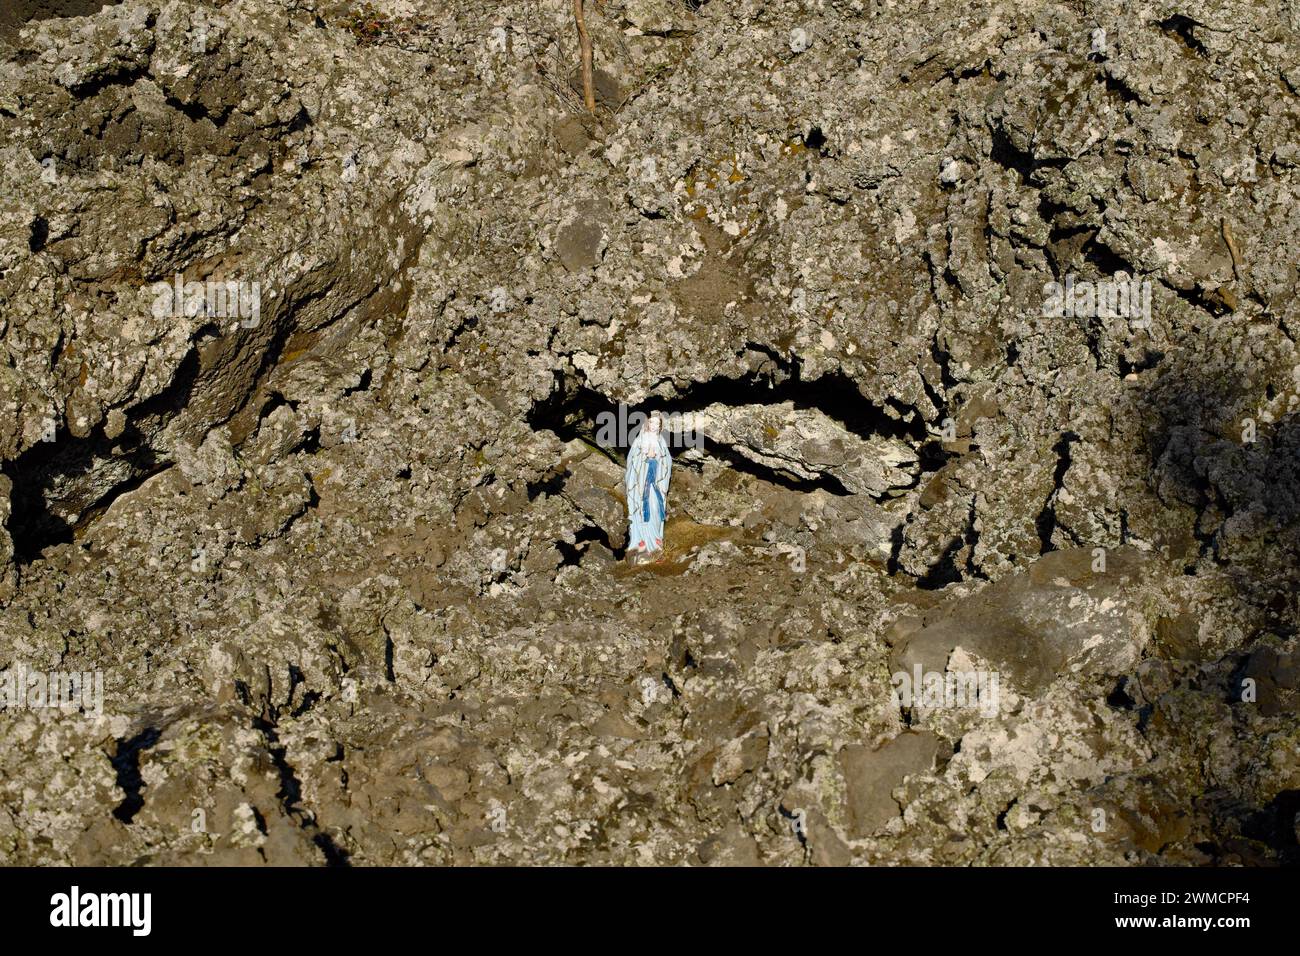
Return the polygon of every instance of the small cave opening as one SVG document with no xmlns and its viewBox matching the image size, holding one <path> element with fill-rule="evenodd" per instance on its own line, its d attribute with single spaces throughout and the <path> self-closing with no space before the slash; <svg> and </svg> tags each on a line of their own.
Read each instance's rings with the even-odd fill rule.
<svg viewBox="0 0 1300 956">
<path fill-rule="evenodd" d="M 49 238 L 49 222 L 45 217 L 39 216 L 32 221 L 30 228 L 30 234 L 28 242 L 29 250 L 34 253 L 42 251 L 45 247 Z"/>
<path fill-rule="evenodd" d="M 562 540 L 556 542 L 556 546 L 562 556 L 561 567 L 580 565 L 590 552 L 593 544 L 602 546 L 617 560 L 623 560 L 626 548 L 614 547 L 606 530 L 594 524 L 585 526 L 575 533 L 573 544 Z"/>
<path fill-rule="evenodd" d="M 76 530 L 103 513 L 116 499 L 133 490 L 169 465 L 147 446 L 139 444 L 124 450 L 122 441 L 110 441 L 101 430 L 81 439 L 67 434 L 49 442 L 38 442 L 17 458 L 4 463 L 0 469 L 12 483 L 11 508 L 8 527 L 18 565 L 29 565 L 51 546 L 73 542 Z M 111 487 L 94 497 L 84 497 L 79 486 L 97 471 L 112 476 Z"/>
<path fill-rule="evenodd" d="M 803 143 L 806 148 L 818 152 L 821 156 L 826 157 L 829 153 L 827 145 L 827 138 L 822 129 L 818 126 L 812 126 L 803 137 Z"/>
<path fill-rule="evenodd" d="M 802 379 L 797 361 L 771 374 L 756 373 L 738 378 L 718 377 L 692 383 L 670 398 L 656 398 L 622 408 L 624 420 L 656 410 L 669 417 L 700 411 L 714 405 L 737 407 L 791 403 L 796 410 L 817 410 L 851 433 L 861 438 L 892 437 L 922 447 L 929 439 L 926 424 L 915 408 L 891 401 L 886 406 L 877 405 L 863 395 L 849 377 L 840 372 L 831 372 L 812 380 Z M 567 442 L 577 438 L 598 447 L 616 461 L 627 444 L 612 448 L 597 441 L 600 424 L 612 415 L 617 421 L 621 405 L 588 385 L 580 378 L 557 371 L 551 396 L 535 404 L 526 419 L 533 430 L 550 430 Z M 671 449 L 685 448 L 689 437 L 672 431 L 667 435 Z M 705 447 L 718 444 L 704 435 Z"/>
<path fill-rule="evenodd" d="M 169 387 L 130 410 L 122 434 L 109 439 L 102 424 L 86 436 L 77 436 L 66 430 L 53 430 L 49 441 L 38 441 L 15 458 L 0 464 L 0 470 L 11 482 L 11 511 L 7 525 L 18 566 L 29 565 L 51 546 L 74 542 L 76 531 L 102 515 L 117 499 L 141 486 L 147 480 L 173 464 L 151 446 L 149 438 L 188 403 L 200 370 L 199 352 L 192 348 L 180 365 Z"/>
<path fill-rule="evenodd" d="M 771 360 L 762 371 L 736 378 L 720 376 L 687 385 L 672 397 L 650 399 L 634 406 L 622 405 L 588 385 L 583 377 L 556 371 L 552 394 L 534 405 L 526 419 L 531 429 L 551 431 L 564 441 L 581 440 L 620 466 L 644 416 L 653 410 L 665 415 L 665 437 L 675 457 L 689 448 L 738 472 L 799 493 L 824 492 L 842 498 L 853 493 L 829 471 L 809 477 L 754 458 L 732 444 L 690 430 L 682 417 L 715 406 L 731 408 L 791 404 L 795 410 L 819 412 L 854 436 L 864 439 L 887 437 L 903 441 L 915 450 L 924 468 L 941 464 L 949 456 L 933 441 L 918 409 L 891 400 L 882 406 L 863 396 L 854 382 L 841 372 L 830 372 L 810 381 L 801 377 L 798 359 L 788 362 L 762 348 Z M 550 476 L 547 482 L 529 485 L 530 499 L 563 481 L 563 476 Z M 702 467 L 701 455 L 682 457 L 681 465 L 698 472 Z"/>
</svg>

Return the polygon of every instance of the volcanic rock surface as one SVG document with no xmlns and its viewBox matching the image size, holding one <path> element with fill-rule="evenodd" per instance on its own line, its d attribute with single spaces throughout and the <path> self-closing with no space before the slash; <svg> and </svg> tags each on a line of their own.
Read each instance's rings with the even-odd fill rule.
<svg viewBox="0 0 1300 956">
<path fill-rule="evenodd" d="M 102 673 L 104 708 L 0 705 L 0 864 L 1266 864 L 1296 861 L 1300 780 L 1296 616 L 1299 501 L 1300 5 L 1204 0 L 824 0 L 591 0 L 599 111 L 583 111 L 570 0 L 126 0 L 6 5 L 0 38 L 0 671 Z M 702 441 L 676 450 L 664 561 L 627 564 L 621 447 L 600 444 L 598 419 L 622 406 L 701 421 Z M 997 674 L 995 711 L 899 699 L 896 673 Z M 1150 315 L 1108 314 L 1102 282 L 1146 284 Z M 1063 315 L 1046 306 L 1054 281 L 1076 294 Z M 171 297 L 177 283 L 233 295 Z"/>
</svg>

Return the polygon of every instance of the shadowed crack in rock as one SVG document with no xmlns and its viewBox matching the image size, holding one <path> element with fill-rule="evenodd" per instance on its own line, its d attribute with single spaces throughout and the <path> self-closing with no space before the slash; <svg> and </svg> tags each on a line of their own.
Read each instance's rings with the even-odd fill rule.
<svg viewBox="0 0 1300 956">
<path fill-rule="evenodd" d="M 372 15 L 265 0 L 227 7 L 125 0 L 73 21 L 24 5 L 25 32 L 0 27 L 0 174 L 7 198 L 0 247 L 0 661 L 105 671 L 108 712 L 131 728 L 105 763 L 102 729 L 51 715 L 32 736 L 21 708 L 0 711 L 0 846 L 18 863 L 402 864 L 1275 864 L 1295 861 L 1296 570 L 1299 566 L 1294 191 L 1297 72 L 1277 18 L 1228 29 L 1204 2 L 1153 15 L 1110 0 L 1082 11 L 1002 2 L 936 11 L 910 0 L 864 13 L 833 3 L 813 17 L 794 0 L 588 5 L 609 110 L 593 122 L 575 110 L 560 41 L 572 33 L 564 5 L 415 2 Z M 701 426 L 701 441 L 676 439 L 662 561 L 629 563 L 622 460 L 630 435 L 599 432 L 651 407 Z M 210 314 L 154 315 L 153 281 L 256 281 L 262 321 L 251 329 Z M 1110 316 L 1081 299 L 1068 318 L 1046 314 L 1047 283 L 1148 282 L 1151 316 Z M 998 676 L 997 708 L 951 699 L 972 675 Z M 808 46 L 761 24 L 808 23 Z M 899 673 L 920 681 L 919 696 L 902 700 Z M 485 16 L 506 32 L 482 43 Z"/>
</svg>

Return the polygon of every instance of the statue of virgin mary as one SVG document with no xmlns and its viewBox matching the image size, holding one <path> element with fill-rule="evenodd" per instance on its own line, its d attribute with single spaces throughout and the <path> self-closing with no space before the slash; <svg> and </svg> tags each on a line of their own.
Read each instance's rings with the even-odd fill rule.
<svg viewBox="0 0 1300 956">
<path fill-rule="evenodd" d="M 629 552 L 635 555 L 648 556 L 663 550 L 663 531 L 666 512 L 666 498 L 672 467 L 672 462 L 667 443 L 662 434 L 662 418 L 658 412 L 653 412 L 635 437 L 629 450 L 625 475 L 625 484 L 629 521 Z"/>
</svg>

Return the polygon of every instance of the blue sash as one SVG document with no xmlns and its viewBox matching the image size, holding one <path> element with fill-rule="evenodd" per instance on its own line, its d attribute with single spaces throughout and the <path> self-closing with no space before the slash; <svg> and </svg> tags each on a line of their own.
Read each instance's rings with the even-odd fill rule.
<svg viewBox="0 0 1300 956">
<path fill-rule="evenodd" d="M 657 473 L 657 458 L 649 458 L 647 462 L 647 470 L 645 484 L 643 488 L 643 521 L 650 522 L 650 502 L 649 493 L 653 491 L 658 500 L 660 517 L 664 514 L 665 508 L 663 496 L 655 484 Z"/>
</svg>

